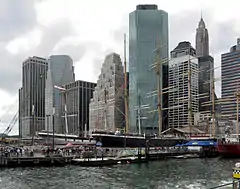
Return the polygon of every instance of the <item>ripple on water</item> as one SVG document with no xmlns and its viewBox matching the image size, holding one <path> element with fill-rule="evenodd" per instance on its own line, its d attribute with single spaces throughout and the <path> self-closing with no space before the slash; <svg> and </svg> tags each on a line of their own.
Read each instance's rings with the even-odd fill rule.
<svg viewBox="0 0 240 189">
<path fill-rule="evenodd" d="M 118 165 L 109 167 L 93 168 L 89 168 L 77 166 L 56 167 L 46 168 L 47 167 L 39 168 L 27 168 L 5 169 L 1 170 L 0 174 L 0 178 L 1 189 L 82 189 L 130 189 L 161 189 L 184 188 L 199 188 L 203 189 L 229 181 L 231 181 L 232 172 L 232 168 L 237 160 L 231 161 L 233 160 L 203 159 L 189 159 L 185 160 L 177 160 L 159 161 L 142 164 L 138 164 Z"/>
</svg>

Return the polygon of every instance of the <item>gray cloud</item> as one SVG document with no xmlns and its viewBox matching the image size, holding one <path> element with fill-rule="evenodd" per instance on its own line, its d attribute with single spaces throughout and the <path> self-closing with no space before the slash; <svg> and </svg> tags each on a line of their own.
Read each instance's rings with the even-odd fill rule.
<svg viewBox="0 0 240 189">
<path fill-rule="evenodd" d="M 31 54 L 39 56 L 45 56 L 49 55 L 57 44 L 64 38 L 69 36 L 73 36 L 76 34 L 74 28 L 69 20 L 60 20 L 49 26 L 43 29 L 43 37 L 42 37 L 40 45 L 29 54 Z"/>
<path fill-rule="evenodd" d="M 29 29 L 33 28 L 36 23 L 36 14 L 34 5 L 34 1 L 30 0 L 19 1 L 13 0 L 1 0 L 0 13 L 0 21 L 1 25 L 0 26 L 0 41 L 7 41 L 17 36 L 22 33 L 29 31 Z"/>
<path fill-rule="evenodd" d="M 3 89 L 12 94 L 16 94 L 17 87 L 18 88 L 19 88 L 21 81 L 21 63 L 20 63 L 22 59 L 21 60 L 21 55 L 15 56 L 8 52 L 4 47 L 5 46 L 0 46 L 1 61 L 0 68 L 0 88 Z"/>
<path fill-rule="evenodd" d="M 212 34 L 210 37 L 210 44 L 212 44 L 211 49 L 213 54 L 221 53 L 225 53 L 229 51 L 230 47 L 236 44 L 237 37 L 239 37 L 240 32 L 235 30 L 235 20 L 228 20 L 228 21 L 217 23 L 218 25 L 218 27 L 214 27 L 211 25 L 210 31 L 213 31 L 209 34 L 213 33 Z"/>
<path fill-rule="evenodd" d="M 68 20 L 62 20 L 48 27 L 43 29 L 43 36 L 40 45 L 30 51 L 14 55 L 8 52 L 5 48 L 6 43 L 3 43 L 0 47 L 1 60 L 0 69 L 0 88 L 7 91 L 11 94 L 16 94 L 17 90 L 21 85 L 21 68 L 23 60 L 30 56 L 40 56 L 45 57 L 49 55 L 53 52 L 54 47 L 64 38 L 70 36 L 75 36 L 74 28 Z M 74 47 L 70 48 L 68 52 L 64 52 L 65 46 L 62 47 L 61 53 L 66 54 L 72 52 L 75 58 L 79 59 L 85 52 L 81 45 L 77 45 L 75 50 Z M 77 56 L 77 51 L 81 47 L 81 51 Z"/>
</svg>

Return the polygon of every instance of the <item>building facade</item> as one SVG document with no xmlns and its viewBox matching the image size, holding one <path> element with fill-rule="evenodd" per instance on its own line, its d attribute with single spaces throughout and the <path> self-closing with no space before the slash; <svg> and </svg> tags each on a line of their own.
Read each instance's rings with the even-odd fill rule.
<svg viewBox="0 0 240 189">
<path fill-rule="evenodd" d="M 210 113 L 212 108 L 211 102 L 212 98 L 212 87 L 214 76 L 214 61 L 213 57 L 209 56 L 199 57 L 198 56 L 199 74 L 199 111 L 206 111 L 206 113 Z M 217 98 L 215 94 L 215 100 L 217 100 Z M 208 106 L 206 106 L 206 104 L 211 104 Z"/>
<path fill-rule="evenodd" d="M 61 104 L 61 95 L 62 91 L 61 90 L 57 88 L 67 84 L 75 81 L 75 77 L 73 64 L 73 60 L 69 56 L 65 55 L 52 55 L 48 60 L 48 68 L 46 84 L 45 93 L 45 110 L 46 114 L 45 125 L 45 130 L 48 131 L 53 131 L 53 124 L 54 126 L 54 132 L 62 134 L 63 130 L 62 131 Z"/>
<path fill-rule="evenodd" d="M 170 128 L 188 126 L 191 121 L 193 126 L 194 122 L 194 113 L 198 112 L 198 60 L 196 56 L 196 50 L 191 46 L 190 42 L 180 42 L 176 48 L 171 52 L 171 59 L 169 62 L 169 87 L 171 91 L 169 94 L 169 111 L 168 109 L 169 117 L 168 119 Z M 191 106 L 188 105 L 190 99 Z M 191 116 L 191 120 L 189 120 L 189 116 Z M 189 87 L 189 81 L 190 83 L 190 90 Z"/>
<path fill-rule="evenodd" d="M 158 117 L 156 109 L 157 109 L 157 94 L 149 96 L 149 93 L 157 90 L 157 77 L 154 70 L 152 68 L 156 60 L 157 55 L 156 50 L 159 45 L 160 49 L 160 53 L 161 59 L 168 59 L 168 14 L 162 10 L 158 10 L 157 5 L 138 5 L 135 11 L 129 14 L 129 92 L 130 132 L 138 132 L 137 121 L 138 114 L 136 108 L 139 107 L 141 108 L 141 118 L 141 128 L 142 132 L 147 133 L 154 133 L 158 132 Z M 168 81 L 168 64 L 163 64 L 163 70 L 162 83 L 163 88 L 167 87 Z M 163 96 L 163 107 L 167 107 L 167 94 Z M 163 125 L 165 128 L 166 124 L 167 111 L 163 116 Z M 142 106 L 146 106 L 143 110 Z"/>
<path fill-rule="evenodd" d="M 84 136 L 89 130 L 89 106 L 91 98 L 93 98 L 93 93 L 97 83 L 93 83 L 85 81 L 76 81 L 65 85 L 66 92 L 61 94 L 65 95 L 66 101 L 67 113 L 65 117 L 65 112 L 64 104 L 62 104 L 62 122 L 64 126 L 62 127 L 63 132 L 66 132 L 66 119 L 67 121 L 68 133 L 71 134 L 75 135 Z"/>
<path fill-rule="evenodd" d="M 44 130 L 45 126 L 45 91 L 45 83 L 47 75 L 48 63 L 46 59 L 34 56 L 29 58 L 23 62 L 22 69 L 22 88 L 20 91 L 20 101 L 19 114 L 20 124 L 18 125 L 22 128 L 19 129 L 21 133 L 19 135 L 23 137 L 35 135 L 36 131 Z"/>
<path fill-rule="evenodd" d="M 211 113 L 212 106 L 207 106 L 206 103 L 211 104 L 212 95 L 212 91 L 214 75 L 214 61 L 213 57 L 209 55 L 209 38 L 208 31 L 204 21 L 202 17 L 198 23 L 198 27 L 196 31 L 196 37 L 195 41 L 196 47 L 196 56 L 198 57 L 199 73 L 199 111 L 203 111 L 207 113 Z M 217 96 L 214 93 L 215 97 Z"/>
<path fill-rule="evenodd" d="M 118 129 L 122 129 L 125 125 L 124 120 L 124 95 L 123 91 L 124 83 L 124 76 L 122 63 L 121 59 L 119 55 L 115 53 L 110 53 L 112 54 L 107 55 L 102 66 L 101 73 L 98 78 L 97 85 L 93 94 L 93 98 L 91 100 L 89 107 L 90 114 L 89 121 L 90 132 L 95 130 L 110 131 L 114 132 Z"/>
<path fill-rule="evenodd" d="M 196 33 L 196 39 L 195 37 L 196 43 L 196 56 L 199 57 L 209 56 L 209 40 L 208 31 L 205 25 L 205 23 L 203 19 L 204 18 L 201 18 L 199 23 L 198 26 Z"/>
<path fill-rule="evenodd" d="M 225 53 L 221 55 L 221 77 L 222 75 L 221 84 L 222 88 L 221 89 L 222 95 L 222 99 L 227 101 L 226 103 L 222 103 L 221 108 L 221 114 L 230 118 L 230 117 L 236 119 L 236 95 L 235 97 L 236 92 L 240 91 L 240 75 L 239 71 L 240 63 L 240 39 L 237 39 L 237 44 L 232 47 L 231 46 L 230 52 Z"/>
</svg>

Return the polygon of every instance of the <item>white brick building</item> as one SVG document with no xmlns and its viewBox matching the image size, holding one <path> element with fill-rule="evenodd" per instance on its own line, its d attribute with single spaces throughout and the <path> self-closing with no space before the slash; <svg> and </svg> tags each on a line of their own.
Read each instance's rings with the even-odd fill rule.
<svg viewBox="0 0 240 189">
<path fill-rule="evenodd" d="M 119 55 L 115 53 L 110 53 L 112 54 L 107 55 L 102 66 L 101 73 L 99 76 L 95 90 L 89 106 L 89 127 L 90 132 L 94 130 L 102 130 L 111 131 L 115 132 L 116 128 L 121 128 L 125 125 L 124 120 L 124 99 L 123 92 L 124 76 L 122 63 Z"/>
</svg>

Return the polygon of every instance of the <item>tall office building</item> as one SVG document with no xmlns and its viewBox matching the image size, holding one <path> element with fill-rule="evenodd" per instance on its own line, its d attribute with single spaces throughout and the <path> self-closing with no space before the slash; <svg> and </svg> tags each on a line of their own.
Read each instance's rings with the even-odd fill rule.
<svg viewBox="0 0 240 189">
<path fill-rule="evenodd" d="M 48 64 L 48 68 L 46 84 L 45 93 L 45 110 L 46 114 L 45 125 L 45 130 L 48 131 L 53 131 L 53 124 L 54 126 L 54 131 L 58 133 L 63 133 L 62 127 L 63 125 L 61 116 L 61 100 L 62 102 L 61 95 L 62 91 L 55 87 L 60 87 L 67 84 L 75 81 L 74 69 L 73 64 L 73 60 L 67 55 L 54 55 L 49 57 Z"/>
<path fill-rule="evenodd" d="M 21 107 L 19 107 L 20 122 L 19 127 L 20 125 L 20 136 L 25 137 L 34 135 L 36 131 L 44 130 L 45 126 L 44 124 L 45 114 L 45 91 L 44 93 L 45 88 L 45 84 L 47 73 L 48 64 L 46 59 L 34 56 L 29 58 L 23 62 L 22 71 L 22 88 L 19 93 L 20 99 L 19 103 Z"/>
<path fill-rule="evenodd" d="M 196 56 L 198 57 L 199 73 L 199 102 L 199 111 L 209 112 L 210 114 L 211 108 L 213 106 L 208 106 L 204 105 L 204 102 L 209 104 L 212 98 L 212 84 L 214 76 L 214 61 L 213 57 L 209 55 L 209 38 L 208 31 L 204 21 L 202 17 L 198 23 L 198 27 L 196 31 Z"/>
<path fill-rule="evenodd" d="M 158 115 L 156 110 L 158 105 L 157 100 L 157 95 L 153 93 L 157 91 L 157 77 L 154 69 L 151 69 L 155 62 L 157 55 L 156 50 L 159 45 L 160 49 L 160 54 L 162 59 L 168 59 L 168 14 L 162 10 L 158 10 L 157 5 L 138 5 L 135 11 L 129 14 L 129 83 L 129 98 L 130 120 L 130 132 L 137 132 L 138 128 L 138 117 L 141 116 L 141 131 L 145 133 L 154 133 L 158 132 Z M 168 83 L 168 64 L 163 64 L 163 75 L 161 80 L 163 88 L 167 87 Z M 164 94 L 162 101 L 163 107 L 167 107 L 167 94 Z M 167 121 L 166 117 L 168 112 L 163 113 L 163 128 L 166 127 Z M 137 109 L 141 109 L 139 113 L 137 113 Z"/>
<path fill-rule="evenodd" d="M 173 91 L 169 93 L 169 120 L 168 118 L 170 128 L 188 126 L 190 122 L 194 123 L 194 116 L 193 118 L 194 113 L 198 112 L 198 60 L 196 56 L 196 50 L 191 46 L 190 42 L 180 42 L 176 48 L 171 52 L 171 59 L 169 62 L 169 87 Z M 191 112 L 189 109 L 188 103 L 190 98 L 191 102 Z M 191 115 L 191 120 L 189 120 L 189 115 Z M 190 90 L 189 87 L 189 83 L 190 81 Z M 190 78 L 188 74 L 188 73 L 190 73 Z"/>
<path fill-rule="evenodd" d="M 98 78 L 97 85 L 93 94 L 93 98 L 91 100 L 89 107 L 90 114 L 89 121 L 90 131 L 99 130 L 110 131 L 114 132 L 118 129 L 122 129 L 125 125 L 124 120 L 124 95 L 123 91 L 124 81 L 124 76 L 122 62 L 119 55 L 115 53 L 110 53 L 112 54 L 107 55 L 102 66 L 101 73 Z"/>
<path fill-rule="evenodd" d="M 196 34 L 196 55 L 197 57 L 201 57 L 208 56 L 209 54 L 209 42 L 208 31 L 205 25 L 205 23 L 202 17 L 199 22 Z"/>
<path fill-rule="evenodd" d="M 86 131 L 89 131 L 89 106 L 91 98 L 93 98 L 93 93 L 97 83 L 93 83 L 84 81 L 76 81 L 65 85 L 66 93 L 62 93 L 66 98 L 67 112 L 66 117 L 64 112 L 65 108 L 63 103 L 62 110 L 62 122 L 65 123 L 63 129 L 64 133 L 66 130 L 66 121 L 67 119 L 68 133 L 71 134 L 77 135 L 81 136 L 84 136 L 84 134 L 87 134 Z"/>
<path fill-rule="evenodd" d="M 224 115 L 232 116 L 236 117 L 236 98 L 235 93 L 240 90 L 240 76 L 239 72 L 240 62 L 240 38 L 237 39 L 237 44 L 230 48 L 230 52 L 225 53 L 221 55 L 221 65 L 222 69 L 221 70 L 222 80 L 221 86 L 222 84 L 222 98 L 227 100 L 229 102 L 221 105 L 221 113 Z"/>
</svg>

